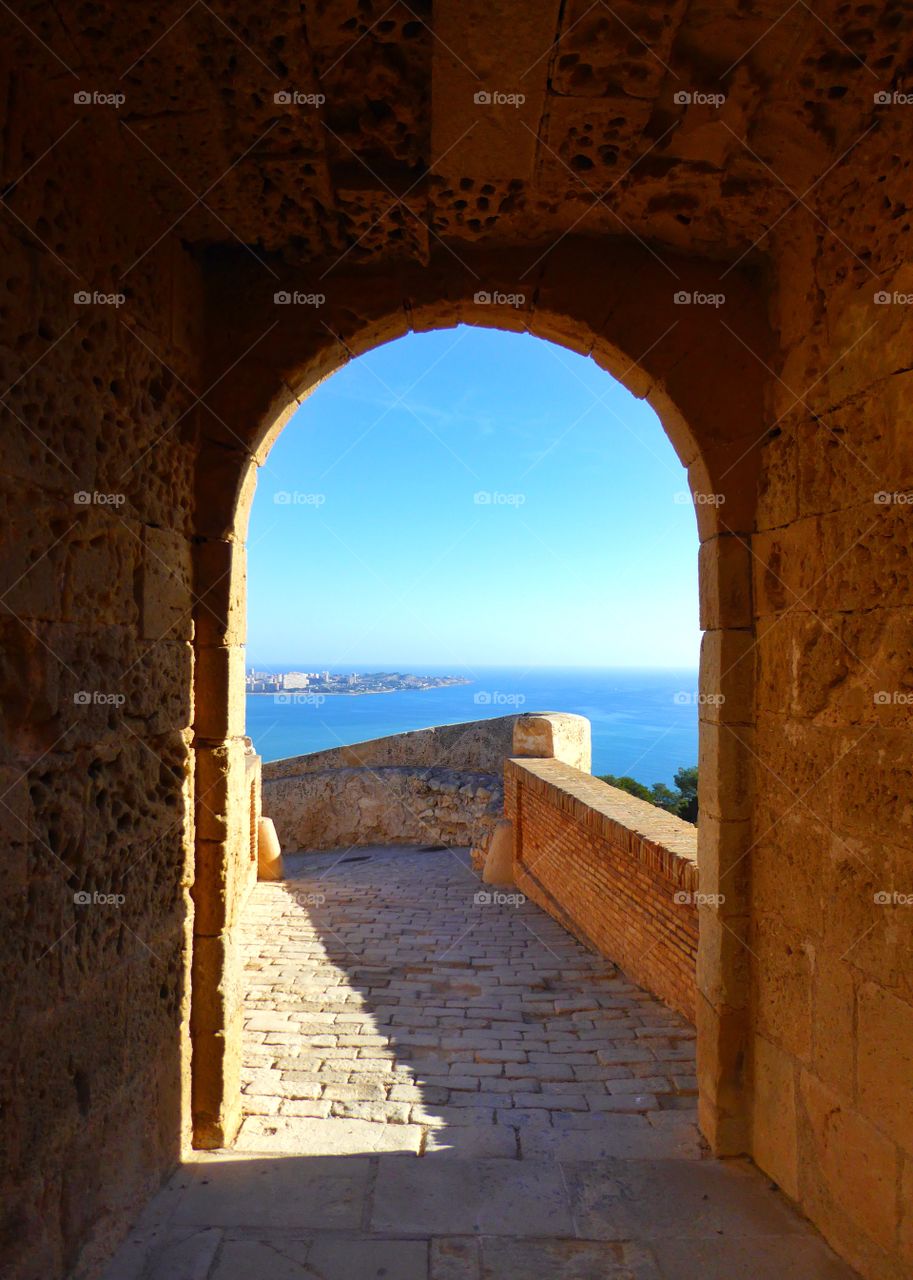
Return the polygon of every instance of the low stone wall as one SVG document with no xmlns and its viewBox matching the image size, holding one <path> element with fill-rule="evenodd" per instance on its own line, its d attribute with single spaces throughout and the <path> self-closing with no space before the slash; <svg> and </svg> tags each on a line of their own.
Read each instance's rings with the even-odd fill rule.
<svg viewBox="0 0 913 1280">
<path fill-rule="evenodd" d="M 513 754 L 514 727 L 520 716 L 511 715 L 483 720 L 430 727 L 270 762 L 263 765 L 263 782 L 330 769 L 352 767 L 404 766 L 439 767 L 500 775 L 506 758 Z"/>
<path fill-rule="evenodd" d="M 696 1009 L 697 905 L 697 828 L 555 759 L 511 759 L 505 767 L 505 816 L 514 823 L 514 876 L 517 887 L 556 918 L 585 943 L 618 964 L 633 979 L 694 1022 Z"/>
<path fill-rule="evenodd" d="M 503 811 L 503 769 L 510 756 L 555 755 L 588 770 L 590 761 L 590 724 L 584 717 L 563 713 L 536 712 L 437 726 L 270 762 L 262 766 L 263 812 L 273 820 L 284 852 L 330 849 L 376 843 L 469 845 L 473 850 L 474 861 L 480 869 L 493 827 Z"/>
<path fill-rule="evenodd" d="M 451 846 L 486 845 L 490 831 L 502 813 L 503 789 L 501 778 L 493 773 L 438 767 L 401 766 L 323 768 L 267 781 L 263 783 L 264 807 L 274 822 L 284 852 L 331 849 L 372 844 L 441 844 Z"/>
</svg>

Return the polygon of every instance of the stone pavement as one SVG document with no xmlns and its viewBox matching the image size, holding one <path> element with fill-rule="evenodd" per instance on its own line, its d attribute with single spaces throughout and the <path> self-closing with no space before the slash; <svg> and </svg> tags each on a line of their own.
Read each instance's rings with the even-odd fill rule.
<svg viewBox="0 0 913 1280">
<path fill-rule="evenodd" d="M 197 1153 L 153 1202 L 108 1273 L 108 1280 L 246 1280 L 260 1276 L 286 1280 L 510 1280 L 618 1278 L 633 1280 L 846 1280 L 856 1274 L 842 1264 L 774 1187 L 747 1163 L 710 1159 L 695 1128 L 694 1031 L 685 1021 L 585 949 L 540 909 L 479 884 L 463 851 L 376 848 L 289 858 L 286 882 L 258 884 L 248 911 L 244 1121 L 232 1152 Z"/>
</svg>

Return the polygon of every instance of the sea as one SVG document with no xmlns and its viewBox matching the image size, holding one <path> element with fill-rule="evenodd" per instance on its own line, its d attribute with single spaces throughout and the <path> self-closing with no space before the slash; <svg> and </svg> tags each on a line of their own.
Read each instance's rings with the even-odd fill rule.
<svg viewBox="0 0 913 1280">
<path fill-rule="evenodd" d="M 401 669 L 413 674 L 464 675 L 472 681 L 468 684 L 414 691 L 406 690 L 382 694 L 312 696 L 247 694 L 247 732 L 264 762 L 420 728 L 524 712 L 563 711 L 581 714 L 592 722 L 593 774 L 628 775 L 648 785 L 661 781 L 671 786 L 676 769 L 697 764 L 698 736 L 697 670 L 542 668 L 518 670 L 503 667 L 474 669 L 472 673 L 413 667 Z M 388 664 L 373 670 L 393 670 Z M 317 668 L 298 665 L 295 670 Z"/>
</svg>

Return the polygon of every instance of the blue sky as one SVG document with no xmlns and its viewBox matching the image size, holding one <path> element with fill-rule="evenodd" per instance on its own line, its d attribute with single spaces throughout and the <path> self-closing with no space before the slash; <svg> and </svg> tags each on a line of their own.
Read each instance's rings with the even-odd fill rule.
<svg viewBox="0 0 913 1280">
<path fill-rule="evenodd" d="M 260 471 L 250 524 L 248 662 L 266 666 L 352 669 L 433 667 L 447 673 L 469 666 L 697 667 L 697 525 L 684 472 L 654 412 L 592 362 L 556 345 L 526 335 L 462 326 L 404 338 L 375 349 L 342 369 L 314 392 L 288 423 Z"/>
</svg>

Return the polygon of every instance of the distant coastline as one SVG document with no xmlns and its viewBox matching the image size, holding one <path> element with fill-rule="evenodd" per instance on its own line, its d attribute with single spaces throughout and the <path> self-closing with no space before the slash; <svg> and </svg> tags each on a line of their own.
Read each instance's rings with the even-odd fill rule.
<svg viewBox="0 0 913 1280">
<path fill-rule="evenodd" d="M 451 687 L 456 684 L 470 684 L 475 682 L 469 680 L 455 680 L 444 685 L 431 684 L 416 686 L 405 686 L 394 688 L 350 690 L 313 690 L 305 688 L 269 691 L 262 690 L 258 691 L 247 690 L 247 695 L 255 697 L 274 697 L 278 694 L 315 694 L 319 692 L 322 697 L 353 697 L 406 692 L 425 692 L 444 687 Z"/>
<path fill-rule="evenodd" d="M 245 693 L 252 695 L 265 695 L 288 700 L 313 701 L 333 696 L 356 696 L 366 694 L 412 691 L 419 692 L 470 684 L 474 682 L 467 677 L 448 675 L 421 675 L 401 672 L 343 673 L 291 671 L 269 672 L 250 669 L 245 678 Z"/>
</svg>

